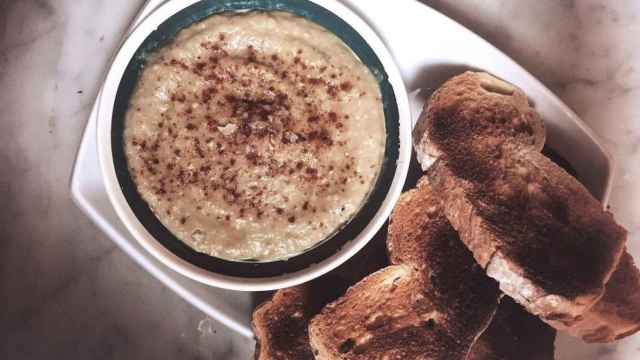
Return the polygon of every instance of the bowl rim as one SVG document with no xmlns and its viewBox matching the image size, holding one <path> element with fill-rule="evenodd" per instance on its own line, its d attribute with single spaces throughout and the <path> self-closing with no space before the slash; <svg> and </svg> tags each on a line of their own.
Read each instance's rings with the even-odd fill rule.
<svg viewBox="0 0 640 360">
<path fill-rule="evenodd" d="M 333 254 L 316 263 L 310 263 L 304 269 L 271 277 L 254 278 L 238 276 L 230 276 L 209 271 L 182 259 L 166 248 L 154 237 L 150 234 L 130 207 L 119 184 L 114 163 L 111 138 L 112 120 L 117 95 L 122 77 L 136 52 L 149 35 L 168 19 L 183 10 L 201 1 L 197 0 L 176 1 L 172 0 L 162 5 L 146 17 L 127 37 L 118 51 L 109 70 L 98 104 L 98 118 L 97 141 L 100 166 L 108 196 L 118 216 L 125 226 L 142 247 L 160 261 L 178 273 L 205 284 L 221 288 L 244 291 L 267 291 L 297 285 L 320 276 L 334 269 L 354 255 L 368 243 L 386 221 L 399 197 L 407 175 L 411 153 L 411 119 L 408 95 L 398 67 L 383 42 L 370 26 L 350 9 L 335 0 L 306 0 L 322 7 L 347 23 L 362 37 L 381 62 L 387 75 L 387 79 L 394 92 L 398 112 L 399 148 L 398 159 L 396 163 L 393 179 L 377 212 L 355 239 L 347 242 Z"/>
</svg>

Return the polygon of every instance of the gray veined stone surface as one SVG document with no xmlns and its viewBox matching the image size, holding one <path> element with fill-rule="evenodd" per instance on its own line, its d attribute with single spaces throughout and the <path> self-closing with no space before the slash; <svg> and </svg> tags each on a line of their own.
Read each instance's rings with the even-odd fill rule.
<svg viewBox="0 0 640 360">
<path fill-rule="evenodd" d="M 230 333 L 223 326 L 192 307 L 135 264 L 88 221 L 71 202 L 67 182 L 79 140 L 108 61 L 129 22 L 142 4 L 143 0 L 0 0 L 0 187 L 0 229 L 0 353 L 2 359 L 66 358 L 71 359 L 249 359 L 253 351 L 252 342 Z M 470 28 L 513 57 L 559 95 L 602 138 L 618 162 L 611 206 L 617 219 L 630 230 L 629 246 L 640 251 L 640 78 L 640 2 L 632 0 L 529 1 L 425 0 L 424 2 Z M 616 344 L 597 348 L 596 359 L 633 359 L 640 351 L 620 353 Z M 560 354 L 559 359 L 586 359 L 584 354 Z M 415 34 L 418 45 L 421 37 L 435 34 Z"/>
</svg>

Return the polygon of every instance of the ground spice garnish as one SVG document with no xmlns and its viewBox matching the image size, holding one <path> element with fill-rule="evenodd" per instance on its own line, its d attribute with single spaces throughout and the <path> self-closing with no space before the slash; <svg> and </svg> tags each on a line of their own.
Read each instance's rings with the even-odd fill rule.
<svg viewBox="0 0 640 360">
<path fill-rule="evenodd" d="M 266 194 L 274 192 L 267 187 L 247 186 L 245 181 L 263 181 L 264 177 L 281 178 L 286 185 L 301 181 L 312 185 L 319 195 L 344 191 L 350 175 L 340 168 L 314 163 L 335 145 L 345 146 L 346 142 L 340 137 L 349 115 L 335 110 L 339 105 L 328 108 L 316 100 L 320 94 L 321 101 L 340 101 L 341 92 L 353 91 L 354 83 L 337 74 L 335 66 L 330 73 L 327 66 L 313 66 L 302 57 L 303 49 L 297 49 L 293 58 L 285 59 L 275 54 L 259 54 L 252 45 L 246 46 L 245 63 L 229 61 L 231 57 L 225 49 L 226 34 L 220 33 L 215 40 L 200 43 L 202 54 L 195 60 L 169 59 L 163 64 L 193 73 L 204 85 L 196 91 L 178 86 L 169 97 L 175 105 L 176 113 L 167 112 L 157 124 L 160 129 L 167 128 L 161 138 L 154 139 L 151 148 L 145 140 L 134 139 L 130 142 L 144 151 L 174 154 L 180 161 L 160 163 L 158 157 L 146 155 L 145 171 L 167 181 L 154 189 L 159 194 L 183 194 L 186 187 L 200 189 L 208 199 L 222 199 L 233 207 L 233 213 L 242 218 L 250 211 L 258 218 L 275 215 L 269 210 L 274 208 L 265 201 Z M 283 207 L 275 207 L 275 214 L 292 223 L 296 222 L 296 215 L 284 215 L 298 209 L 315 213 L 319 210 L 306 201 L 297 202 L 283 195 Z M 255 77 L 251 71 L 260 70 L 264 66 L 273 67 L 274 80 L 266 81 Z M 300 154 L 301 160 L 286 162 L 276 160 L 277 154 Z M 225 215 L 224 220 L 231 221 L 231 215 Z M 188 218 L 182 217 L 180 223 L 185 224 Z M 190 106 L 182 105 L 188 100 Z"/>
</svg>

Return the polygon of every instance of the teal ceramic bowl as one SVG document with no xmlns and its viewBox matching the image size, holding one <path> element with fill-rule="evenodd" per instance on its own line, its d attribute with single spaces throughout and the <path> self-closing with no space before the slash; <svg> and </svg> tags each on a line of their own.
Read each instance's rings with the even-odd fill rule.
<svg viewBox="0 0 640 360">
<path fill-rule="evenodd" d="M 331 0 L 227 0 L 176 1 L 167 3 L 148 16 L 124 43 L 117 55 L 107 78 L 99 106 L 98 140 L 101 166 L 110 199 L 121 219 L 135 238 L 150 252 L 166 265 L 187 276 L 213 286 L 239 290 L 270 290 L 298 284 L 326 273 L 351 257 L 371 239 L 384 223 L 398 198 L 407 173 L 410 153 L 410 119 L 407 95 L 398 70 L 382 42 L 362 20 L 338 2 Z M 130 99 L 148 55 L 172 40 L 179 31 L 212 15 L 231 11 L 286 11 L 303 17 L 322 26 L 342 39 L 376 77 L 382 95 L 387 133 L 386 147 L 383 166 L 377 182 L 365 204 L 345 226 L 314 247 L 284 260 L 266 262 L 250 261 L 230 261 L 197 252 L 178 239 L 158 220 L 138 193 L 128 170 L 123 145 L 124 122 Z"/>
</svg>

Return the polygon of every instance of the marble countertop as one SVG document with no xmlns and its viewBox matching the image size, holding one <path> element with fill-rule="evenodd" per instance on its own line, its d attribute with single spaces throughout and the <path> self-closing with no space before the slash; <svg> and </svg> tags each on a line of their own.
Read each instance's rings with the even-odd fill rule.
<svg viewBox="0 0 640 360">
<path fill-rule="evenodd" d="M 250 359 L 253 343 L 230 334 L 223 326 L 193 308 L 137 266 L 89 222 L 71 202 L 67 182 L 83 128 L 111 54 L 143 0 L 0 0 L 0 187 L 0 227 L 5 231 L 0 243 L 0 359 L 75 358 L 88 359 L 136 358 Z M 558 94 L 602 138 L 618 162 L 615 184 L 611 199 L 611 209 L 630 232 L 630 246 L 640 250 L 640 105 L 640 48 L 636 47 L 640 32 L 640 1 L 630 0 L 612 2 L 601 0 L 482 1 L 472 0 L 427 0 L 423 1 L 478 33 L 514 58 Z M 604 350 L 601 359 L 608 359 Z"/>
</svg>

